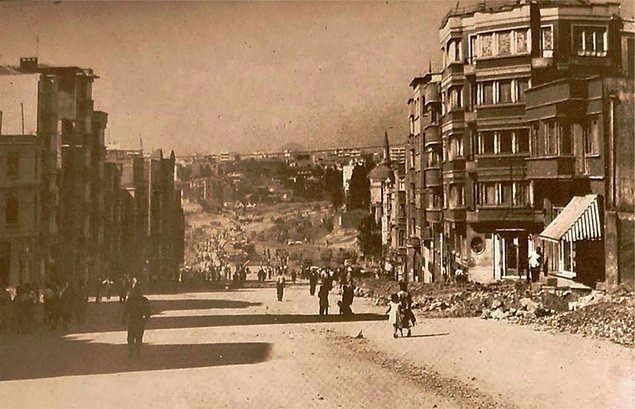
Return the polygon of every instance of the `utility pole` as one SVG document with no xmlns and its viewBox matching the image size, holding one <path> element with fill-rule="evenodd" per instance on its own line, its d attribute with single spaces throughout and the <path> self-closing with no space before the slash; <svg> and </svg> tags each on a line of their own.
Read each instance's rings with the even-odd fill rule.
<svg viewBox="0 0 635 409">
<path fill-rule="evenodd" d="M 25 133 L 24 115 L 24 104 L 22 103 L 20 103 L 21 109 L 21 123 L 22 135 L 26 134 Z"/>
</svg>

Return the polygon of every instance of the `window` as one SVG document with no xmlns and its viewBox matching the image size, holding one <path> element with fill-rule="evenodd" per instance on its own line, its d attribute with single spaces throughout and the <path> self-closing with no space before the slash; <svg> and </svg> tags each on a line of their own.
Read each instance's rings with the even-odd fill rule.
<svg viewBox="0 0 635 409">
<path fill-rule="evenodd" d="M 482 104 L 489 105 L 494 104 L 494 83 L 492 82 L 485 82 L 483 83 L 482 84 Z"/>
<path fill-rule="evenodd" d="M 428 167 L 434 167 L 439 165 L 439 154 L 435 151 L 432 150 L 427 152 L 429 153 L 427 154 L 428 158 Z"/>
<path fill-rule="evenodd" d="M 480 55 L 480 56 L 485 57 L 489 57 L 493 55 L 493 47 L 492 41 L 493 35 L 494 34 L 491 33 L 487 34 L 483 34 L 479 36 L 479 41 L 481 46 Z"/>
<path fill-rule="evenodd" d="M 530 190 L 531 188 L 528 182 L 522 181 L 524 182 L 513 182 L 512 186 L 513 190 L 513 198 L 512 202 L 514 206 L 521 207 L 527 207 L 530 203 Z"/>
<path fill-rule="evenodd" d="M 476 254 L 482 254 L 485 250 L 485 243 L 484 241 L 481 237 L 477 236 L 471 240 L 470 245 L 471 250 Z"/>
<path fill-rule="evenodd" d="M 573 26 L 572 30 L 573 32 L 572 36 L 574 44 L 574 48 L 580 56 L 605 56 L 607 51 L 607 28 L 604 26 Z"/>
<path fill-rule="evenodd" d="M 498 153 L 508 154 L 513 153 L 513 135 L 511 131 L 499 131 L 498 134 L 499 147 L 498 148 Z"/>
<path fill-rule="evenodd" d="M 12 178 L 17 178 L 19 173 L 19 152 L 9 152 L 7 155 L 7 165 L 6 169 L 7 177 Z"/>
<path fill-rule="evenodd" d="M 529 87 L 529 78 L 520 78 L 515 81 L 516 86 L 515 89 L 515 100 L 519 102 L 524 102 L 525 98 L 524 99 L 525 92 Z"/>
<path fill-rule="evenodd" d="M 574 262 L 575 254 L 573 246 L 574 246 L 574 242 L 564 241 L 560 241 L 559 244 L 560 250 L 559 254 L 560 258 L 560 271 L 566 272 L 573 273 L 574 267 Z"/>
<path fill-rule="evenodd" d="M 398 233 L 398 246 L 403 247 L 405 244 L 405 233 L 403 230 L 399 230 Z"/>
<path fill-rule="evenodd" d="M 599 121 L 595 118 L 592 119 L 584 126 L 583 131 L 584 153 L 587 155 L 595 155 L 599 153 L 598 149 L 599 131 Z"/>
<path fill-rule="evenodd" d="M 528 32 L 527 30 L 516 30 L 515 33 L 515 41 L 516 53 L 524 53 L 528 52 L 528 40 L 527 36 Z"/>
<path fill-rule="evenodd" d="M 430 122 L 432 123 L 436 123 L 437 121 L 437 111 L 431 108 L 429 109 L 430 117 Z"/>
<path fill-rule="evenodd" d="M 558 155 L 557 148 L 557 143 L 558 143 L 556 131 L 557 132 L 556 122 L 550 121 L 545 124 L 545 147 L 544 151 L 545 155 Z"/>
<path fill-rule="evenodd" d="M 462 137 L 452 137 L 449 142 L 450 144 L 449 155 L 449 159 L 452 160 L 454 159 L 463 157 L 463 141 Z"/>
<path fill-rule="evenodd" d="M 560 133 L 559 131 L 560 139 L 560 155 L 568 155 L 572 153 L 571 127 L 568 125 L 560 125 Z"/>
<path fill-rule="evenodd" d="M 511 103 L 512 101 L 512 81 L 510 80 L 503 80 L 499 82 L 499 98 L 498 102 L 501 103 Z"/>
<path fill-rule="evenodd" d="M 511 31 L 503 31 L 497 33 L 498 43 L 498 55 L 510 55 L 512 50 L 511 49 Z"/>
<path fill-rule="evenodd" d="M 448 64 L 455 62 L 462 62 L 461 53 L 461 40 L 449 40 L 447 47 L 447 60 Z"/>
<path fill-rule="evenodd" d="M 449 201 L 450 208 L 463 206 L 464 202 L 464 186 L 460 184 L 451 184 L 449 190 L 450 197 Z"/>
<path fill-rule="evenodd" d="M 9 195 L 6 200 L 5 209 L 5 224 L 17 224 L 18 222 L 19 207 L 18 200 L 14 195 Z"/>
<path fill-rule="evenodd" d="M 495 133 L 491 131 L 481 132 L 480 135 L 481 139 L 480 144 L 480 148 L 479 152 L 482 154 L 491 154 L 495 153 Z"/>
<path fill-rule="evenodd" d="M 510 182 L 499 182 L 498 185 L 499 196 L 499 200 L 497 204 L 504 205 L 510 204 L 512 200 L 512 183 Z"/>
<path fill-rule="evenodd" d="M 536 157 L 542 156 L 544 152 L 543 147 L 543 146 L 539 141 L 539 125 L 538 123 L 534 123 L 531 129 L 531 139 L 532 147 L 531 145 L 532 152 L 532 156 L 538 156 Z"/>
<path fill-rule="evenodd" d="M 514 153 L 525 153 L 529 152 L 529 131 L 526 129 L 519 129 L 514 131 Z"/>
<path fill-rule="evenodd" d="M 478 184 L 479 198 L 479 205 L 493 205 L 497 204 L 497 184 L 493 182 L 487 182 Z"/>
<path fill-rule="evenodd" d="M 542 26 L 541 29 L 541 48 L 543 57 L 553 57 L 553 33 L 552 26 Z"/>
<path fill-rule="evenodd" d="M 478 44 L 477 40 L 478 36 L 470 36 L 469 60 L 468 61 L 469 63 L 473 63 L 477 58 L 478 57 L 477 48 Z"/>
<path fill-rule="evenodd" d="M 454 87 L 449 88 L 450 104 L 451 109 L 461 108 L 462 106 L 462 87 L 458 86 Z"/>
</svg>

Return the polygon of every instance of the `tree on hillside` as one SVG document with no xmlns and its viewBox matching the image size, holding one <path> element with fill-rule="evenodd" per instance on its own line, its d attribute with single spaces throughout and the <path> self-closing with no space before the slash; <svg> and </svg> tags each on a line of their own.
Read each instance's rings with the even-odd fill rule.
<svg viewBox="0 0 635 409">
<path fill-rule="evenodd" d="M 338 208 L 342 205 L 343 201 L 342 182 L 342 172 L 338 170 L 334 169 L 327 169 L 324 178 L 325 188 L 328 194 L 328 196 L 334 208 Z"/>
<path fill-rule="evenodd" d="M 381 231 L 379 226 L 372 215 L 369 215 L 360 221 L 358 228 L 358 241 L 361 252 L 366 256 L 381 256 L 382 252 L 381 235 Z"/>
<path fill-rule="evenodd" d="M 347 210 L 362 209 L 367 209 L 370 204 L 370 183 L 368 179 L 368 174 L 371 168 L 367 165 L 355 167 L 352 174 L 349 187 L 349 193 L 347 197 Z"/>
</svg>

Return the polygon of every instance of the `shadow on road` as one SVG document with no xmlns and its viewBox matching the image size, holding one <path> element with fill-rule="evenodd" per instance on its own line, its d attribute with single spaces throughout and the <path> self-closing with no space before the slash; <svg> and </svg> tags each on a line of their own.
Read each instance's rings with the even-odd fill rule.
<svg viewBox="0 0 635 409">
<path fill-rule="evenodd" d="M 141 359 L 132 361 L 127 355 L 127 345 L 118 345 L 63 339 L 52 342 L 50 338 L 48 342 L 37 345 L 24 346 L 28 350 L 16 351 L 13 357 L 3 356 L 0 360 L 0 381 L 47 378 L 65 376 L 87 375 L 159 370 L 193 368 L 233 365 L 253 364 L 266 361 L 269 357 L 272 344 L 263 342 L 159 345 L 144 344 Z"/>
<path fill-rule="evenodd" d="M 356 314 L 352 316 L 346 317 L 342 315 L 334 315 L 322 316 L 315 314 L 310 315 L 296 314 L 257 314 L 235 315 L 194 316 L 182 317 L 153 317 L 148 324 L 148 329 L 192 328 L 203 327 L 236 326 L 263 325 L 287 324 L 325 323 L 348 322 L 373 321 L 382 321 L 386 319 L 386 315 L 374 314 Z"/>
<path fill-rule="evenodd" d="M 328 323 L 345 322 L 378 321 L 386 320 L 386 316 L 378 314 L 358 314 L 348 317 L 337 315 L 321 316 L 317 315 L 287 314 L 245 314 L 241 315 L 215 315 L 193 316 L 169 316 L 153 315 L 147 324 L 146 330 L 175 329 L 234 326 L 289 324 Z M 81 327 L 81 333 L 123 331 L 127 328 L 118 319 L 106 319 L 102 321 L 95 320 Z M 79 333 L 78 329 L 72 333 Z"/>
<path fill-rule="evenodd" d="M 412 335 L 409 337 L 406 338 L 418 338 L 429 337 L 446 336 L 450 334 L 447 332 L 445 333 L 440 333 L 426 334 L 422 334 Z"/>
</svg>

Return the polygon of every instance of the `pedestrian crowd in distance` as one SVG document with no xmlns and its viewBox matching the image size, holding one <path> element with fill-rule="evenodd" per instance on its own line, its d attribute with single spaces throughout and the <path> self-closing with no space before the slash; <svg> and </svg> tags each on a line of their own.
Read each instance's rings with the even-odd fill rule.
<svg viewBox="0 0 635 409">
<path fill-rule="evenodd" d="M 0 289 L 0 335 L 26 335 L 60 330 L 66 332 L 71 324 L 83 325 L 86 321 L 89 297 L 89 290 L 82 281 L 73 282 L 63 281 L 35 285 L 28 283 L 19 285 L 13 290 L 6 288 Z M 123 276 L 115 282 L 107 278 L 94 282 L 95 303 L 100 303 L 103 298 L 110 299 L 113 287 L 115 287 L 120 302 L 125 302 L 130 289 L 136 284 L 136 279 Z"/>
<path fill-rule="evenodd" d="M 49 283 L 42 285 L 33 285 L 29 283 L 17 286 L 14 293 L 7 289 L 0 289 L 0 333 L 7 335 L 23 335 L 41 332 L 47 330 L 54 331 L 60 328 L 64 331 L 68 330 L 69 325 L 73 322 L 80 324 L 85 323 L 88 299 L 88 293 L 84 283 L 74 283 L 63 282 L 59 283 Z"/>
</svg>

